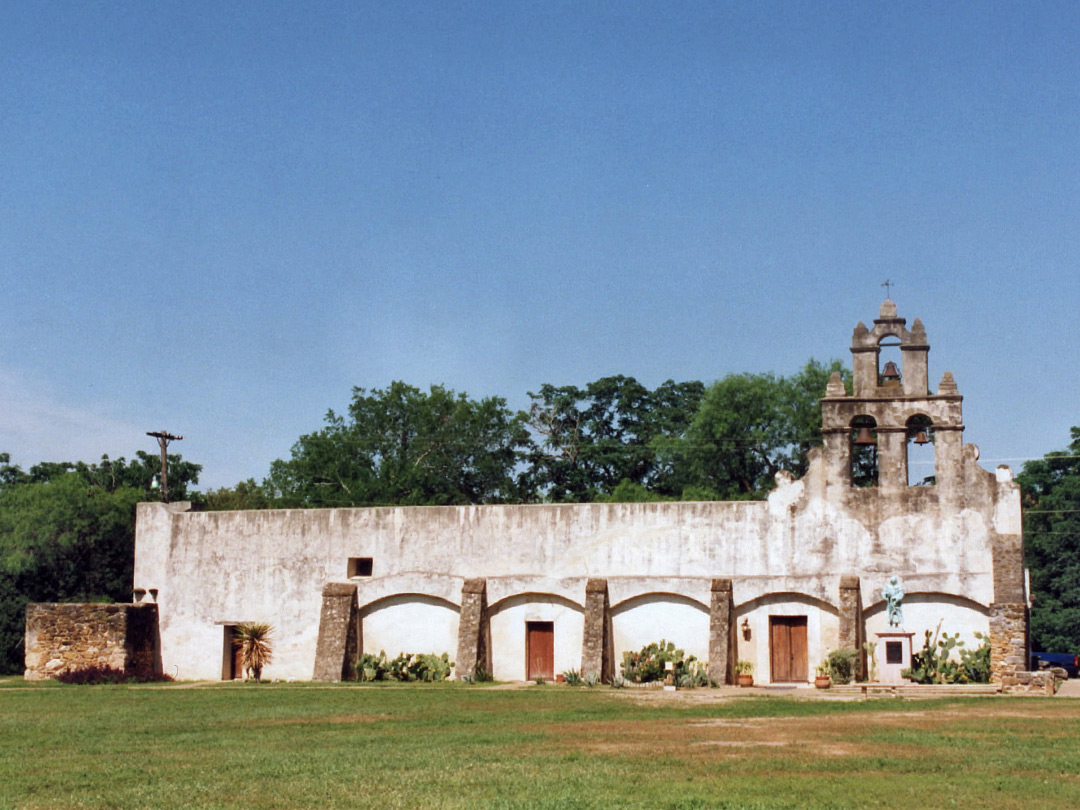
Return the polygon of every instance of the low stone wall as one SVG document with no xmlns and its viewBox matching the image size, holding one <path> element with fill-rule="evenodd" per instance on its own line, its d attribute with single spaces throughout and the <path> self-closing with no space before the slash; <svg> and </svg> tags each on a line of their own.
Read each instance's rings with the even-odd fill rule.
<svg viewBox="0 0 1080 810">
<path fill-rule="evenodd" d="M 1005 694 L 1024 694 L 1053 696 L 1057 689 L 1057 685 L 1061 678 L 1051 671 L 1018 671 L 1005 676 L 1001 682 L 1001 691 Z"/>
<path fill-rule="evenodd" d="M 122 671 L 129 676 L 149 679 L 162 675 L 157 604 L 116 604 L 32 603 L 27 606 L 25 641 L 25 679 L 40 680 L 55 677 L 65 672 L 93 667 L 105 667 Z"/>
</svg>

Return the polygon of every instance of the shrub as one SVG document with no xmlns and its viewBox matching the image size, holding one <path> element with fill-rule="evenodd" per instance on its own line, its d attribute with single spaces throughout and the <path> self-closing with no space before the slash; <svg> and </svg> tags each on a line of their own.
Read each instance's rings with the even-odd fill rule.
<svg viewBox="0 0 1080 810">
<path fill-rule="evenodd" d="M 481 664 L 476 665 L 473 678 L 475 682 L 494 682 L 493 674 L 487 671 L 485 667 Z"/>
<path fill-rule="evenodd" d="M 170 682 L 174 679 L 166 674 L 155 676 L 139 676 L 126 673 L 121 669 L 105 666 L 89 666 L 65 671 L 55 676 L 55 680 L 61 683 L 82 685 L 97 684 L 143 683 L 158 682 Z"/>
<path fill-rule="evenodd" d="M 930 630 L 925 631 L 924 645 L 921 651 L 912 655 L 912 667 L 902 671 L 902 675 L 917 683 L 988 683 L 990 676 L 990 650 L 989 639 L 984 634 L 975 633 L 976 638 L 983 642 L 976 650 L 964 649 L 964 642 L 959 639 L 959 634 L 940 633 L 940 621 L 932 636 Z M 952 649 L 958 649 L 960 661 L 951 660 Z"/>
<path fill-rule="evenodd" d="M 675 647 L 674 643 L 662 639 L 659 643 L 649 643 L 638 652 L 628 651 L 624 652 L 621 668 L 624 679 L 638 683 L 645 683 L 663 680 L 667 674 L 665 663 L 670 662 L 674 665 L 673 672 L 675 682 L 678 683 L 681 677 L 695 674 L 698 668 L 704 669 L 699 662 L 695 668 L 696 656 L 686 656 L 684 651 Z"/>
<path fill-rule="evenodd" d="M 563 677 L 566 684 L 570 686 L 579 686 L 583 685 L 584 681 L 578 670 L 572 669 L 563 672 Z"/>
<path fill-rule="evenodd" d="M 845 648 L 830 652 L 827 657 L 830 678 L 837 684 L 847 684 L 851 682 L 856 672 L 859 654 L 855 649 Z"/>
<path fill-rule="evenodd" d="M 991 648 L 988 636 L 975 631 L 975 638 L 982 642 L 980 646 L 974 650 L 960 649 L 960 674 L 962 683 L 990 683 L 990 658 Z"/>
<path fill-rule="evenodd" d="M 385 652 L 381 651 L 378 656 L 369 653 L 365 653 L 361 655 L 355 667 L 357 675 L 357 679 L 362 682 L 372 682 L 387 679 L 387 663 Z"/>
<path fill-rule="evenodd" d="M 257 682 L 261 681 L 261 676 L 263 668 L 272 661 L 272 639 L 273 627 L 267 623 L 244 623 L 236 626 L 234 630 L 233 645 L 239 649 L 242 667 Z"/>
<path fill-rule="evenodd" d="M 125 683 L 128 679 L 124 671 L 120 669 L 106 666 L 89 666 L 65 671 L 54 677 L 58 682 L 69 684 L 114 684 Z"/>
<path fill-rule="evenodd" d="M 449 660 L 448 654 L 444 652 L 440 655 L 401 653 L 393 659 L 387 659 L 385 651 L 381 651 L 377 656 L 366 653 L 361 655 L 356 666 L 358 680 L 366 682 L 381 681 L 420 682 L 433 682 L 447 680 L 455 664 Z"/>
<path fill-rule="evenodd" d="M 704 687 L 712 685 L 712 681 L 707 676 L 705 665 L 700 662 L 693 662 L 688 665 L 683 673 L 677 676 L 676 685 L 683 688 L 689 688 Z"/>
</svg>

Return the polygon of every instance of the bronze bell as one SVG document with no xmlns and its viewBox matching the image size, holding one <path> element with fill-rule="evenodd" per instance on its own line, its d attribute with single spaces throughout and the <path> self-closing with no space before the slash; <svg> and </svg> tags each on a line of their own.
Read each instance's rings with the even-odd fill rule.
<svg viewBox="0 0 1080 810">
<path fill-rule="evenodd" d="M 888 361 L 883 370 L 881 375 L 884 380 L 899 380 L 901 377 L 899 370 L 894 361 Z"/>
<path fill-rule="evenodd" d="M 858 428 L 858 432 L 854 441 L 854 445 L 865 446 L 869 446 L 877 444 L 870 427 L 863 426 Z"/>
<path fill-rule="evenodd" d="M 917 445 L 924 445 L 930 442 L 925 428 L 919 428 L 912 442 Z"/>
</svg>

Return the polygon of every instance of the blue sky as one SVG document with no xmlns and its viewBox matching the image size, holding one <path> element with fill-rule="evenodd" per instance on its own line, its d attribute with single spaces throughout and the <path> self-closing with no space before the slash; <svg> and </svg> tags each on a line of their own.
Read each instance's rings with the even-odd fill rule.
<svg viewBox="0 0 1080 810">
<path fill-rule="evenodd" d="M 1080 5 L 1069 3 L 264 3 L 7 3 L 0 10 L 0 445 L 19 465 L 156 450 L 145 431 L 163 429 L 186 436 L 173 448 L 204 467 L 204 488 L 261 478 L 299 435 L 320 428 L 326 409 L 344 410 L 354 387 L 441 383 L 476 397 L 499 394 L 519 408 L 542 383 L 579 384 L 620 372 L 654 386 L 667 378 L 711 381 L 734 371 L 793 373 L 810 357 L 848 360 L 852 327 L 877 315 L 888 277 L 902 317 L 923 319 L 931 342 L 931 387 L 951 369 L 965 398 L 966 441 L 979 444 L 987 467 L 1065 447 L 1080 399 L 1073 329 L 1080 299 Z"/>
</svg>

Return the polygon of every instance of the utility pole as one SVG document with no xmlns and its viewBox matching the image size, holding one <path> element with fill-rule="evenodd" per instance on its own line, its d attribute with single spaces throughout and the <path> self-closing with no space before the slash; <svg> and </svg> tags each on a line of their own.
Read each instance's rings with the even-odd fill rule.
<svg viewBox="0 0 1080 810">
<path fill-rule="evenodd" d="M 165 431 L 160 431 L 156 432 L 148 432 L 145 434 L 158 439 L 160 449 L 161 467 L 161 486 L 163 502 L 168 504 L 167 473 L 167 449 L 169 441 L 182 440 L 184 436 L 173 435 Z"/>
</svg>

